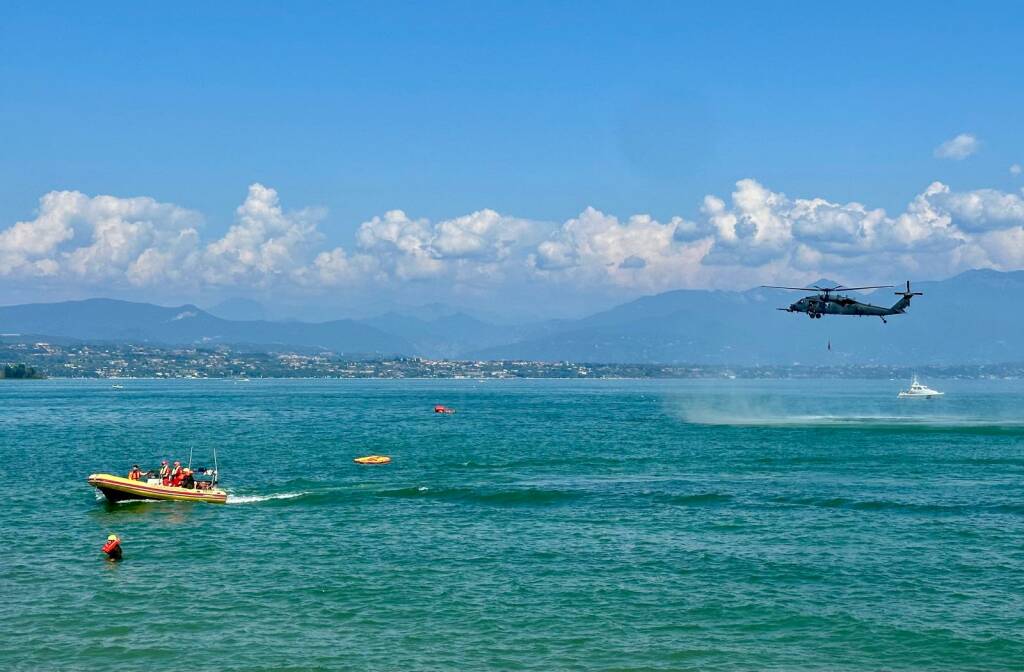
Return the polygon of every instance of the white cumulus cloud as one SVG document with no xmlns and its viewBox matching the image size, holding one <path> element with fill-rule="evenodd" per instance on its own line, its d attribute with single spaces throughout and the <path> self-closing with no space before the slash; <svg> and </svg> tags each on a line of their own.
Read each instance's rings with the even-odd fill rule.
<svg viewBox="0 0 1024 672">
<path fill-rule="evenodd" d="M 0 232 L 0 275 L 63 276 L 89 282 L 108 279 L 137 279 L 135 269 L 140 258 L 160 254 L 176 246 L 194 243 L 201 218 L 195 212 L 170 204 L 160 203 L 148 197 L 120 198 L 109 196 L 90 197 L 75 191 L 59 191 L 42 196 L 36 219 L 19 222 Z"/>
<path fill-rule="evenodd" d="M 932 200 L 936 203 L 955 220 L 960 230 L 967 231 L 979 231 L 999 228 L 1017 223 L 1024 222 L 1024 200 L 1020 195 L 989 189 L 981 189 L 968 192 L 952 192 L 947 188 L 933 195 Z"/>
<path fill-rule="evenodd" d="M 441 221 L 435 224 L 425 219 L 413 219 L 400 210 L 392 210 L 363 223 L 357 232 L 356 243 L 361 252 L 375 256 L 385 273 L 400 280 L 418 280 L 449 276 L 466 280 L 472 277 L 500 274 L 500 267 L 515 260 L 516 255 L 528 245 L 539 240 L 545 228 L 543 224 L 524 219 L 502 215 L 493 210 L 485 209 L 470 214 Z"/>
<path fill-rule="evenodd" d="M 709 236 L 688 241 L 695 225 L 677 217 L 663 224 L 648 215 L 635 215 L 623 222 L 616 217 L 588 207 L 575 218 L 568 220 L 548 239 L 536 246 L 528 259 L 536 274 L 588 285 L 594 283 L 648 290 L 657 290 L 689 284 L 700 271 L 700 263 L 710 245 Z M 676 230 L 681 227 L 685 230 L 684 241 L 676 237 Z"/>
<path fill-rule="evenodd" d="M 303 268 L 306 254 L 321 237 L 316 226 L 326 213 L 320 209 L 308 208 L 287 214 L 282 208 L 276 191 L 257 183 L 249 187 L 247 198 L 236 210 L 236 222 L 223 237 L 207 245 L 203 251 L 201 271 L 205 280 L 212 284 L 236 284 L 243 283 L 266 284 L 276 278 L 290 276 Z"/>
<path fill-rule="evenodd" d="M 428 219 L 411 219 L 402 210 L 392 210 L 361 224 L 357 234 L 357 243 L 360 248 L 377 257 L 387 269 L 403 280 L 428 278 L 442 273 L 445 267 L 439 256 L 431 246 L 433 234 Z"/>
<path fill-rule="evenodd" d="M 939 145 L 934 151 L 934 156 L 938 158 L 958 160 L 964 159 L 976 153 L 981 145 L 978 140 L 973 134 L 967 133 L 961 133 L 955 137 Z"/>
<path fill-rule="evenodd" d="M 921 272 L 938 277 L 974 266 L 1015 269 L 1017 239 L 1014 230 L 1024 224 L 1024 200 L 1019 195 L 988 189 L 957 192 L 935 181 L 913 199 L 904 211 L 891 217 L 883 209 L 869 208 L 859 203 L 835 203 L 822 198 L 792 199 L 781 193 L 769 191 L 754 180 L 740 180 L 729 204 L 714 195 L 705 197 L 703 211 L 714 240 L 702 264 L 728 266 L 734 274 L 753 279 L 777 273 L 813 278 L 847 271 L 873 278 L 896 271 Z"/>
<path fill-rule="evenodd" d="M 382 279 L 379 271 L 380 267 L 379 260 L 371 254 L 358 254 L 350 255 L 343 248 L 339 247 L 329 251 L 320 252 L 315 258 L 309 269 L 303 269 L 297 277 L 305 285 L 344 286 L 355 286 L 372 279 Z"/>
</svg>

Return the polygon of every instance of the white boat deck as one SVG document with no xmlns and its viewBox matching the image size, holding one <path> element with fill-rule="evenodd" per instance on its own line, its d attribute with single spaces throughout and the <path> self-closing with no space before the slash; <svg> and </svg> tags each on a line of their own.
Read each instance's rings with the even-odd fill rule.
<svg viewBox="0 0 1024 672">
<path fill-rule="evenodd" d="M 898 394 L 899 398 L 917 397 L 920 398 L 931 398 L 945 395 L 944 393 L 933 389 L 919 382 L 915 375 L 909 389 L 905 390 L 901 390 Z"/>
</svg>

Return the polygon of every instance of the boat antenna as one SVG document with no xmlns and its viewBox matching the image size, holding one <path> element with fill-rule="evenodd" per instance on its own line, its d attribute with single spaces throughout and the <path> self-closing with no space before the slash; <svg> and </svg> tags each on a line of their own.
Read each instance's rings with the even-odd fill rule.
<svg viewBox="0 0 1024 672">
<path fill-rule="evenodd" d="M 190 453 L 188 465 L 188 468 L 191 469 L 192 460 L 193 454 L 193 448 L 194 448 L 190 443 Z"/>
<path fill-rule="evenodd" d="M 214 461 L 215 465 L 213 479 L 213 485 L 216 486 L 219 481 L 219 466 L 218 464 L 216 447 L 213 447 L 213 453 Z"/>
</svg>

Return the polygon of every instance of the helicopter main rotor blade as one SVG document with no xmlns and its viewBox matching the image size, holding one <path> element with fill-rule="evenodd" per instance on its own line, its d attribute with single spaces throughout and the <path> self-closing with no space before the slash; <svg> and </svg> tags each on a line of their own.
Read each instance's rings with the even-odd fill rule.
<svg viewBox="0 0 1024 672">
<path fill-rule="evenodd" d="M 798 291 L 822 291 L 818 288 L 814 287 L 791 287 L 773 286 L 769 286 L 763 285 L 759 288 L 769 288 L 789 290 Z"/>
<path fill-rule="evenodd" d="M 854 287 L 850 287 L 840 286 L 831 291 L 840 290 L 844 291 L 863 290 L 868 289 L 889 288 L 896 287 L 892 285 L 886 285 L 884 286 L 874 286 Z"/>
</svg>

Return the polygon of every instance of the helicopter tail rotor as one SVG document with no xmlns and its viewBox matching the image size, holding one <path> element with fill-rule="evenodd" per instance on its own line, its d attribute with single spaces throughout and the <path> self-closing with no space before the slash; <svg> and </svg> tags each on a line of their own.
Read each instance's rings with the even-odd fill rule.
<svg viewBox="0 0 1024 672">
<path fill-rule="evenodd" d="M 906 282 L 906 287 L 905 291 L 898 291 L 893 293 L 899 296 L 902 296 L 908 299 L 913 296 L 923 296 L 923 292 L 911 292 L 911 284 L 908 279 Z"/>
<path fill-rule="evenodd" d="M 895 292 L 896 295 L 901 297 L 897 303 L 893 305 L 891 310 L 895 313 L 902 313 L 909 307 L 913 296 L 922 296 L 924 293 L 912 291 L 909 279 L 906 283 L 906 287 L 905 291 L 901 291 Z"/>
</svg>

